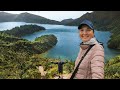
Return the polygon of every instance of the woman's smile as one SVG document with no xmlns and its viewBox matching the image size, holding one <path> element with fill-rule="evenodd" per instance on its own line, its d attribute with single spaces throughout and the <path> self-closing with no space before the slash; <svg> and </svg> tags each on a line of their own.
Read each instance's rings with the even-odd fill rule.
<svg viewBox="0 0 120 90">
<path fill-rule="evenodd" d="M 88 41 L 95 36 L 94 35 L 93 29 L 92 31 L 87 25 L 86 25 L 84 25 L 80 30 L 79 35 L 80 33 L 80 38 L 81 38 L 83 42 L 87 42 Z"/>
</svg>

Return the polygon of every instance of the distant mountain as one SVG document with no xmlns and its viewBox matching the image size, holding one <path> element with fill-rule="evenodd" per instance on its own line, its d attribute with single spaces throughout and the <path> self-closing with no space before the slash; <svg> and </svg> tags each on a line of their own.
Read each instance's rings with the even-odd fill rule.
<svg viewBox="0 0 120 90">
<path fill-rule="evenodd" d="M 14 21 L 21 22 L 34 23 L 48 24 L 62 24 L 58 21 L 52 20 L 36 15 L 32 14 L 25 12 L 27 13 L 16 14 L 12 14 L 4 12 L 0 12 L 0 22 L 7 22 Z"/>
<path fill-rule="evenodd" d="M 75 19 L 69 18 L 71 19 L 65 19 L 61 21 L 62 24 L 66 24 L 71 22 Z"/>
<path fill-rule="evenodd" d="M 99 28 L 106 28 L 106 26 L 110 24 L 119 17 L 120 17 L 120 11 L 95 11 L 91 13 L 87 13 L 80 17 L 76 19 L 71 22 L 70 22 L 65 25 L 73 25 L 78 26 L 84 19 L 88 19 L 88 20 L 92 21 L 95 26 L 95 28 L 99 29 L 97 28 L 101 29 Z"/>
<path fill-rule="evenodd" d="M 0 22 L 5 22 L 14 21 L 14 18 L 18 15 L 16 14 L 12 14 L 4 12 L 0 12 Z"/>
</svg>

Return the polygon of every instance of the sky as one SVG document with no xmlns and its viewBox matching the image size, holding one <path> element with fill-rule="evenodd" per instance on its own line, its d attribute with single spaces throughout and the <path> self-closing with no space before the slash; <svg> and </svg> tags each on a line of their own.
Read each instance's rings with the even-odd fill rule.
<svg viewBox="0 0 120 90">
<path fill-rule="evenodd" d="M 49 19 L 60 21 L 64 19 L 69 19 L 70 18 L 75 19 L 80 17 L 84 14 L 88 12 L 93 12 L 91 11 L 3 11 L 6 12 L 16 14 L 18 14 L 26 12 L 37 15 L 42 16 Z"/>
</svg>

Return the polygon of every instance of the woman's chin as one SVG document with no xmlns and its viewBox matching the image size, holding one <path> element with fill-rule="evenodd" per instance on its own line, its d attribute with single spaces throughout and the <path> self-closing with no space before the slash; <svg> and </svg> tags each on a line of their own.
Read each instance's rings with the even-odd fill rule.
<svg viewBox="0 0 120 90">
<path fill-rule="evenodd" d="M 90 40 L 83 39 L 85 40 L 81 40 L 84 42 L 88 42 Z"/>
</svg>

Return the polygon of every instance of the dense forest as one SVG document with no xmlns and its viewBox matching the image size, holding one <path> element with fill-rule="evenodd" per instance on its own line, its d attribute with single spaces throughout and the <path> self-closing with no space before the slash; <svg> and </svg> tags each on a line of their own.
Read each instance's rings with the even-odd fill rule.
<svg viewBox="0 0 120 90">
<path fill-rule="evenodd" d="M 43 58 L 41 55 L 41 53 L 43 53 L 52 48 L 57 42 L 57 38 L 53 35 L 44 35 L 40 37 L 38 37 L 33 41 L 32 42 L 25 39 L 23 39 L 19 37 L 14 36 L 6 33 L 7 32 L 0 32 L 0 79 L 40 79 L 42 78 L 40 73 L 38 69 L 38 66 L 41 65 L 46 69 L 44 70 L 48 72 L 47 73 L 45 77 L 47 79 L 54 78 L 54 76 L 58 75 L 57 67 L 58 66 L 53 64 L 50 62 L 60 61 L 60 59 Z M 64 74 L 72 72 L 74 64 L 74 62 L 69 62 L 71 61 L 66 60 L 67 62 L 68 63 L 64 65 Z M 26 33 L 27 35 L 27 32 Z"/>
<path fill-rule="evenodd" d="M 48 50 L 54 46 L 57 42 L 57 38 L 53 35 L 47 35 L 36 38 L 36 40 L 32 42 L 29 41 L 24 39 L 19 38 L 12 36 L 9 35 L 4 33 L 0 33 L 0 42 L 1 40 L 0 49 L 0 79 L 20 79 L 27 78 L 25 79 L 36 78 L 41 78 L 40 74 L 37 68 L 37 66 L 41 64 L 42 65 L 47 69 L 44 70 L 48 70 L 49 68 L 47 67 L 57 67 L 51 64 L 50 66 L 50 61 L 53 61 L 53 59 L 42 58 L 40 57 L 40 53 L 42 53 Z M 52 70 L 49 75 L 49 73 L 48 73 L 46 78 L 53 77 L 51 76 Z"/>
<path fill-rule="evenodd" d="M 3 47 L 5 47 L 18 52 L 26 52 L 30 54 L 39 54 L 44 52 L 48 50 L 54 46 L 54 44 L 55 46 L 57 42 L 57 38 L 53 35 L 47 35 L 36 38 L 35 41 L 32 42 L 25 39 L 20 38 L 8 35 L 9 34 L 4 33 L 0 33 L 0 39 L 1 43 L 0 41 L 1 44 L 0 45 Z"/>
<path fill-rule="evenodd" d="M 120 56 L 117 56 L 113 58 L 106 62 L 105 69 L 105 78 L 108 79 L 120 79 Z"/>
<path fill-rule="evenodd" d="M 45 30 L 45 28 L 41 26 L 35 25 L 31 25 L 33 24 L 29 25 L 25 25 L 18 27 L 16 27 L 10 30 L 0 31 L 6 33 L 10 35 L 12 35 L 18 37 L 25 36 L 27 34 L 32 34 L 32 33 L 40 31 Z"/>
</svg>

